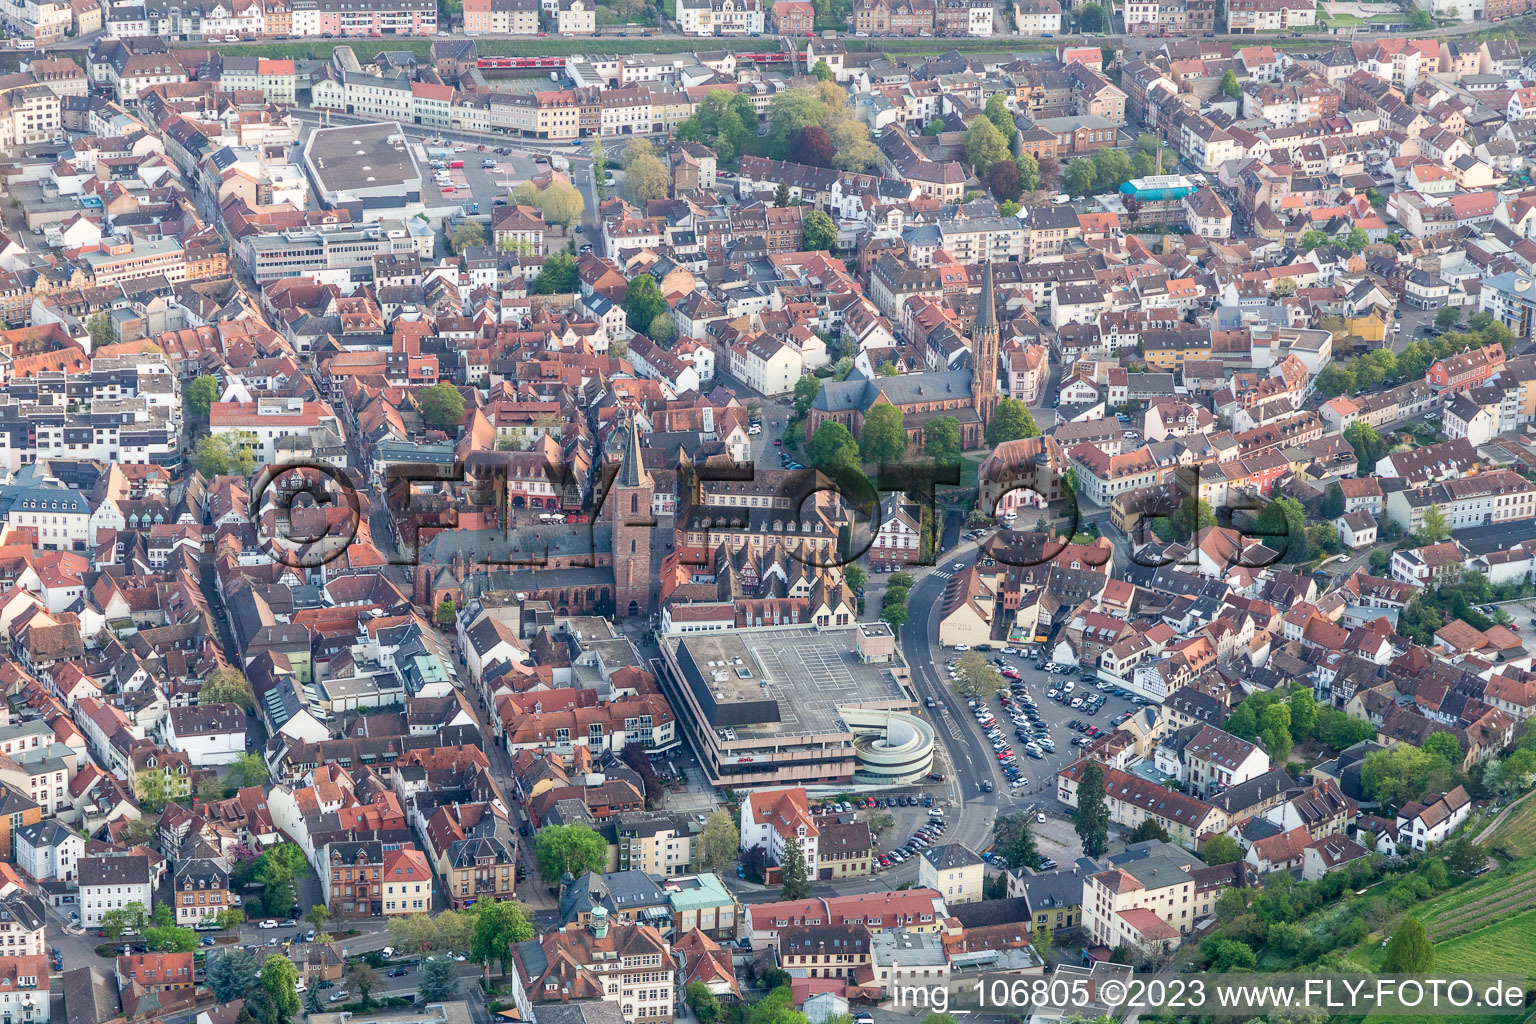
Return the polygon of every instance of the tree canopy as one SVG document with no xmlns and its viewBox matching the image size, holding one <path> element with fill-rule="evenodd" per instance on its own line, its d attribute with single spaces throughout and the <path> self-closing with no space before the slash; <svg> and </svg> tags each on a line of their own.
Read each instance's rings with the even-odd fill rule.
<svg viewBox="0 0 1536 1024">
<path fill-rule="evenodd" d="M 871 408 L 865 417 L 859 439 L 862 458 L 865 463 L 880 464 L 895 464 L 900 460 L 907 448 L 907 435 L 903 425 L 903 416 L 901 410 L 893 405 L 882 403 Z"/>
<path fill-rule="evenodd" d="M 430 426 L 450 433 L 454 432 L 463 421 L 465 410 L 465 400 L 456 387 L 446 380 L 420 391 L 416 396 L 418 407 L 423 418 Z"/>
<path fill-rule="evenodd" d="M 602 836 L 584 824 L 545 826 L 538 831 L 535 842 L 535 857 L 540 875 L 547 883 L 556 884 L 567 872 L 576 877 L 584 873 L 601 871 L 606 863 L 607 845 Z"/>
<path fill-rule="evenodd" d="M 1023 402 L 1011 397 L 1005 397 L 998 402 L 985 428 L 985 441 L 993 447 L 1006 442 L 1040 435 L 1040 430 L 1031 412 Z"/>
</svg>

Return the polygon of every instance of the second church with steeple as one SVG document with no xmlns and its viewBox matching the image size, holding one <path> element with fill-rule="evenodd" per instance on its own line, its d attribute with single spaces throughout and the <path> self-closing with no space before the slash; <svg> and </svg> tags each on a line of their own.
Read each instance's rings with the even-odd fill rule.
<svg viewBox="0 0 1536 1024">
<path fill-rule="evenodd" d="M 960 425 L 962 448 L 971 449 L 982 447 L 984 428 L 1002 395 L 998 389 L 1000 331 L 996 311 L 993 271 L 989 263 L 985 268 L 971 340 L 970 367 L 870 379 L 853 375 L 843 382 L 826 382 L 809 410 L 805 436 L 811 436 L 824 420 L 839 421 L 858 437 L 866 414 L 877 404 L 891 404 L 901 410 L 910 443 L 920 446 L 923 426 L 940 417 L 953 417 Z"/>
</svg>

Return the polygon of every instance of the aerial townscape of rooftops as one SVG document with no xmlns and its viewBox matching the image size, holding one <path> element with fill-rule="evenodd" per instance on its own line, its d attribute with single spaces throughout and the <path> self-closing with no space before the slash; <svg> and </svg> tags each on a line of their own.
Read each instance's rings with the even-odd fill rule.
<svg viewBox="0 0 1536 1024">
<path fill-rule="evenodd" d="M 597 0 L 0 0 L 0 1024 L 876 1024 L 1107 1021 L 1135 979 L 1245 970 L 1415 975 L 1469 969 L 1536 981 L 1536 287 L 1536 28 L 1525 0 Z"/>
</svg>

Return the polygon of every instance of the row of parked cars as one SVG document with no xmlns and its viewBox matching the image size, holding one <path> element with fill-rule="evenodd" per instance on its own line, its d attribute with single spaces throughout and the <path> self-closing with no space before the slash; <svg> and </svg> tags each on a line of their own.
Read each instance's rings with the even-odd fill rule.
<svg viewBox="0 0 1536 1024">
<path fill-rule="evenodd" d="M 916 856 L 924 849 L 937 842 L 947 826 L 942 808 L 935 808 L 930 814 L 929 822 L 917 830 L 904 846 L 898 847 L 879 856 L 876 861 L 881 870 L 901 863 L 910 857 Z"/>
</svg>

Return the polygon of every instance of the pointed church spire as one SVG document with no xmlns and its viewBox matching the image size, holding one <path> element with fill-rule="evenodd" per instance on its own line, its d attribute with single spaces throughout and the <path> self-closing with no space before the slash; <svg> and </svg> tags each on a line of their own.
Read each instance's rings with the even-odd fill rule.
<svg viewBox="0 0 1536 1024">
<path fill-rule="evenodd" d="M 625 432 L 619 473 L 614 486 L 630 488 L 647 487 L 652 486 L 651 478 L 643 463 L 638 428 L 638 419 L 634 411 L 630 410 L 626 415 L 626 421 L 623 428 Z"/>
<path fill-rule="evenodd" d="M 997 369 L 999 354 L 999 327 L 997 322 L 993 265 L 990 261 L 985 265 L 982 289 L 972 334 L 972 405 L 983 427 L 990 419 L 997 400 Z"/>
<path fill-rule="evenodd" d="M 997 330 L 997 323 L 995 305 L 995 292 L 993 270 L 993 265 L 990 260 L 985 266 L 983 282 L 976 322 L 976 332 L 978 337 L 983 330 Z"/>
</svg>

